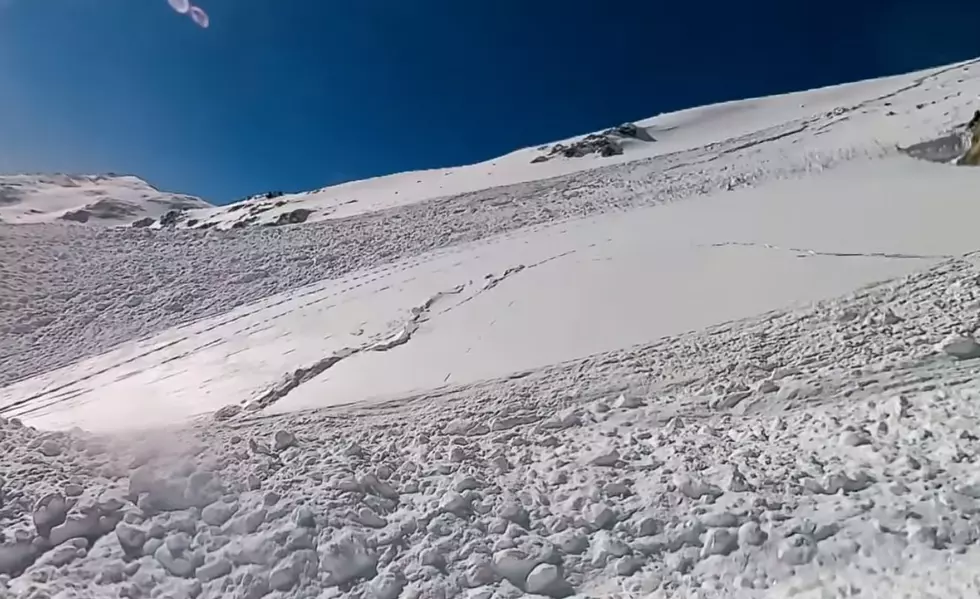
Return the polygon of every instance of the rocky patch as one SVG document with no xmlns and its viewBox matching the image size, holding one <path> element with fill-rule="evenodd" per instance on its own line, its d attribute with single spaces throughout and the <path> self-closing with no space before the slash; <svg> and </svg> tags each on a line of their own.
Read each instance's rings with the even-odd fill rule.
<svg viewBox="0 0 980 599">
<path fill-rule="evenodd" d="M 645 142 L 654 142 L 655 140 L 647 130 L 632 123 L 626 123 L 617 127 L 598 133 L 590 134 L 579 140 L 568 143 L 560 143 L 549 147 L 545 146 L 547 153 L 535 157 L 531 162 L 538 163 L 547 161 L 555 157 L 576 158 L 594 154 L 604 157 L 620 155 L 624 153 L 623 140 L 635 140 Z"/>
</svg>

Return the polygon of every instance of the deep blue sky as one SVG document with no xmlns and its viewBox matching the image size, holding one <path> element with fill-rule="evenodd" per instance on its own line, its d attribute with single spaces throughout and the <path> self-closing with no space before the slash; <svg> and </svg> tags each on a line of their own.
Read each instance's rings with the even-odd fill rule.
<svg viewBox="0 0 980 599">
<path fill-rule="evenodd" d="M 220 203 L 270 189 L 302 190 L 395 171 L 469 163 L 527 146 L 692 105 L 800 89 L 909 70 L 980 55 L 980 4 L 966 0 L 856 0 L 845 2 L 673 0 L 197 0 L 210 13 L 212 25 L 205 31 L 171 10 L 165 0 L 0 0 L 0 172 L 132 172 L 165 189 L 192 193 Z"/>
</svg>

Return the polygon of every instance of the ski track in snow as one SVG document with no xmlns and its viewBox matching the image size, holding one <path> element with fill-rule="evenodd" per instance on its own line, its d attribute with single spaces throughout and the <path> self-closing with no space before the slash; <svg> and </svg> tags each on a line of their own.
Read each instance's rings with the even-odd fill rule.
<svg viewBox="0 0 980 599">
<path fill-rule="evenodd" d="M 567 597 L 975 597 L 980 587 L 980 435 L 980 244 L 974 236 L 976 171 L 922 163 L 897 155 L 895 148 L 945 134 L 970 117 L 979 83 L 969 63 L 881 81 L 859 98 L 843 88 L 664 115 L 679 130 L 727 114 L 734 122 L 709 141 L 629 161 L 285 228 L 199 231 L 0 224 L 0 480 L 0 597 L 468 598 Z M 70 427 L 84 409 L 95 420 L 134 426 L 170 412 L 169 426 L 96 433 Z M 779 100 L 797 111 L 756 127 L 752 110 Z M 797 105 L 830 97 L 838 106 L 799 117 Z"/>
<path fill-rule="evenodd" d="M 773 250 L 793 252 L 802 255 L 798 257 L 817 256 L 871 258 L 908 259 L 923 260 L 936 260 L 953 258 L 954 256 L 945 254 L 935 255 L 929 255 L 885 252 L 844 252 L 824 251 L 806 248 L 784 247 L 768 244 L 740 242 L 718 242 L 710 245 L 710 247 L 727 247 L 731 246 L 750 247 L 760 247 Z"/>
</svg>

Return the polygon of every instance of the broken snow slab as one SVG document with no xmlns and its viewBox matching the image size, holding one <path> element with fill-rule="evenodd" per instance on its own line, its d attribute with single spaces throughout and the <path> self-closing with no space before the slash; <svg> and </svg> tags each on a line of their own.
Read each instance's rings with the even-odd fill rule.
<svg viewBox="0 0 980 599">
<path fill-rule="evenodd" d="M 961 133 L 952 133 L 938 138 L 925 141 L 898 149 L 903 153 L 915 159 L 944 164 L 954 164 L 969 149 L 969 139 Z"/>
</svg>

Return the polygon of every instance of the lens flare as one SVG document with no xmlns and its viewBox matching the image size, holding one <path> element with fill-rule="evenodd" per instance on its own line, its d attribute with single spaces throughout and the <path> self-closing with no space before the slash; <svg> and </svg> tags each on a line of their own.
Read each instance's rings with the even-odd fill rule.
<svg viewBox="0 0 980 599">
<path fill-rule="evenodd" d="M 168 0 L 168 2 L 173 9 L 177 12 L 181 14 L 186 14 L 191 8 L 189 0 Z"/>
<path fill-rule="evenodd" d="M 196 24 L 203 28 L 207 28 L 209 25 L 209 18 L 205 11 L 199 7 L 195 6 L 191 6 L 189 12 L 191 18 Z"/>
</svg>

